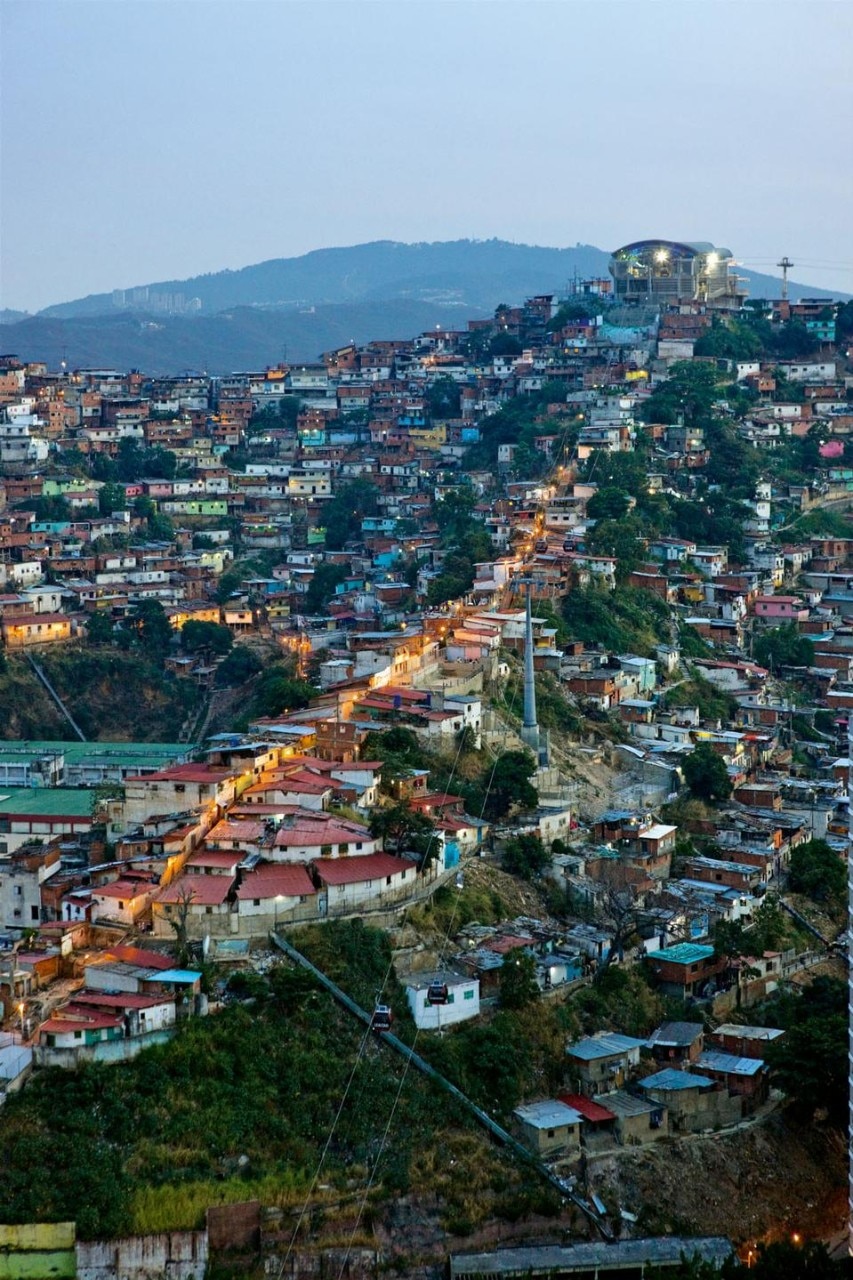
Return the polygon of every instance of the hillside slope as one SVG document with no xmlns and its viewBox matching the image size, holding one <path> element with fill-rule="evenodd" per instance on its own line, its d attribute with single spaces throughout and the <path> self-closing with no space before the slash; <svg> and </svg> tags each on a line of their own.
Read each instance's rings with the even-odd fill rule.
<svg viewBox="0 0 853 1280">
<path fill-rule="evenodd" d="M 199 690 L 189 682 L 164 678 L 161 670 L 136 653 L 125 653 L 111 647 L 95 648 L 74 645 L 40 652 L 37 659 L 89 741 L 177 741 L 183 722 L 199 698 Z M 9 738 L 72 740 L 74 732 L 36 677 L 24 656 L 10 656 L 0 677 L 0 705 L 3 709 L 2 737 Z"/>
</svg>

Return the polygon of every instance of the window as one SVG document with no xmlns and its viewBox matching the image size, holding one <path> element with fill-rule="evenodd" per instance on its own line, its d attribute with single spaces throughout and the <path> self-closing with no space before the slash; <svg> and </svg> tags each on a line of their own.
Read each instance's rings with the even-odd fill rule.
<svg viewBox="0 0 853 1280">
<path fill-rule="evenodd" d="M 119 901 L 118 905 L 120 910 L 123 910 L 125 906 L 125 902 Z"/>
<path fill-rule="evenodd" d="M 453 992 L 449 992 L 447 998 L 446 1002 L 448 1005 L 455 1003 L 455 995 Z"/>
<path fill-rule="evenodd" d="M 212 906 L 207 906 L 205 909 L 205 914 L 207 915 L 211 915 L 213 914 L 213 910 Z"/>
<path fill-rule="evenodd" d="M 466 990 L 463 997 L 466 1001 L 474 999 L 475 994 L 473 990 Z"/>
<path fill-rule="evenodd" d="M 550 1138 L 554 1138 L 555 1134 L 555 1130 L 553 1128 L 547 1130 L 547 1137 Z"/>
<path fill-rule="evenodd" d="M 23 893 L 22 886 L 16 884 L 14 890 L 16 897 L 20 897 Z"/>
<path fill-rule="evenodd" d="M 78 1039 L 82 1038 L 82 1031 L 78 1030 L 74 1030 L 74 1039 Z"/>
<path fill-rule="evenodd" d="M 31 920 L 37 922 L 39 919 L 39 907 L 34 905 L 35 906 L 31 906 Z"/>
<path fill-rule="evenodd" d="M 386 885 L 390 886 L 392 882 L 392 877 L 388 874 L 385 881 Z"/>
<path fill-rule="evenodd" d="M 258 906 L 260 906 L 260 899 L 253 899 L 253 905 Z"/>
</svg>

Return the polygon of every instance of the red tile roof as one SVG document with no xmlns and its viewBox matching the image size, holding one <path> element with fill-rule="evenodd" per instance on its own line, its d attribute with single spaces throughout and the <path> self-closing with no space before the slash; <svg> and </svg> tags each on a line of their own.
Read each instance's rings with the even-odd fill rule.
<svg viewBox="0 0 853 1280">
<path fill-rule="evenodd" d="M 221 905 L 227 897 L 233 884 L 232 877 L 227 875 L 221 875 L 181 877 L 159 892 L 156 897 L 156 902 L 174 904 L 183 901 L 184 895 L 190 894 L 190 906 L 202 905 L 207 906 Z"/>
<path fill-rule="evenodd" d="M 167 970 L 174 966 L 174 960 L 161 952 L 124 945 L 119 945 L 110 949 L 109 957 L 123 962 L 153 969 Z"/>
<path fill-rule="evenodd" d="M 269 899 L 279 897 L 296 897 L 316 894 L 316 889 L 305 867 L 298 865 L 276 864 L 266 864 L 245 875 L 237 893 L 238 900 Z"/>
<path fill-rule="evenodd" d="M 576 1094 L 562 1093 L 556 1096 L 559 1101 L 579 1112 L 587 1121 L 597 1123 L 616 1119 L 614 1114 L 606 1108 L 588 1098 Z"/>
<path fill-rule="evenodd" d="M 416 863 L 384 853 L 367 854 L 334 859 L 318 859 L 313 863 L 322 882 L 337 886 L 353 883 L 361 883 L 400 874 L 401 872 L 416 869 Z"/>
</svg>

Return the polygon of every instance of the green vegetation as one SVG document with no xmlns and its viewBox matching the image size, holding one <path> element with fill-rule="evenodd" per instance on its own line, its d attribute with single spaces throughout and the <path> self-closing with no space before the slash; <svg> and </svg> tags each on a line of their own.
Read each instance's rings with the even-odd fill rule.
<svg viewBox="0 0 853 1280">
<path fill-rule="evenodd" d="M 824 840 L 814 839 L 795 847 L 791 855 L 788 877 L 789 888 L 796 893 L 801 893 L 815 901 L 824 903 L 836 909 L 842 909 L 846 900 L 847 886 L 846 863 Z"/>
<path fill-rule="evenodd" d="M 738 709 L 737 700 L 731 695 L 721 691 L 696 670 L 691 679 L 680 683 L 668 690 L 664 696 L 663 705 L 666 709 L 697 707 L 701 718 L 705 720 L 718 720 L 726 722 L 733 718 Z"/>
<path fill-rule="evenodd" d="M 531 780 L 537 767 L 532 755 L 526 751 L 504 751 L 491 765 L 487 762 L 480 777 L 474 782 L 464 784 L 460 789 L 466 801 L 466 808 L 473 816 L 482 817 L 491 822 L 500 821 L 515 809 L 525 810 L 535 808 L 538 802 L 538 794 Z"/>
<path fill-rule="evenodd" d="M 560 436 L 556 457 L 568 457 L 575 444 L 580 428 L 580 419 L 568 412 L 558 417 L 545 416 L 548 405 L 565 404 L 567 389 L 560 383 L 546 383 L 539 392 L 517 396 L 502 406 L 499 411 L 483 419 L 481 424 L 482 442 L 466 452 L 466 465 L 469 469 L 494 468 L 497 462 L 498 449 L 501 444 L 516 445 L 515 472 L 528 478 L 540 474 L 549 464 L 545 455 L 535 450 L 534 441 L 541 434 L 556 434 Z"/>
<path fill-rule="evenodd" d="M 541 671 L 535 674 L 537 713 L 538 722 L 543 728 L 556 730 L 566 734 L 578 733 L 582 729 L 583 719 L 574 704 L 569 701 L 560 682 L 551 672 Z M 519 722 L 521 708 L 523 704 L 523 672 L 520 665 L 515 665 L 511 670 L 504 688 L 504 706 L 502 710 L 507 711 L 511 719 Z"/>
<path fill-rule="evenodd" d="M 470 589 L 475 579 L 475 563 L 489 559 L 493 554 L 491 539 L 483 527 L 472 515 L 475 498 L 472 490 L 461 488 L 450 492 L 436 504 L 435 514 L 441 533 L 441 543 L 448 550 L 442 562 L 440 575 L 430 583 L 427 598 L 429 606 L 436 606 L 465 595 Z"/>
<path fill-rule="evenodd" d="M 655 645 L 670 641 L 670 613 L 665 601 L 650 592 L 623 586 L 611 591 L 596 585 L 572 590 L 563 600 L 563 617 L 571 635 L 589 645 L 599 645 L 611 652 L 624 653 L 629 652 L 644 656 L 653 656 Z"/>
<path fill-rule="evenodd" d="M 439 849 L 435 824 L 425 815 L 415 810 L 405 801 L 399 801 L 386 807 L 373 809 L 369 823 L 372 836 L 382 838 L 384 849 L 390 852 L 415 857 L 421 869 L 425 869 L 438 857 Z"/>
<path fill-rule="evenodd" d="M 439 889 L 428 901 L 407 911 L 406 920 L 419 930 L 424 932 L 433 931 L 445 937 L 460 930 L 470 923 L 491 924 L 497 923 L 507 918 L 508 906 L 497 890 L 476 887 L 466 883 L 461 891 L 446 885 Z"/>
<path fill-rule="evenodd" d="M 305 599 L 305 612 L 310 615 L 317 615 L 325 611 L 329 600 L 335 593 L 335 588 L 346 580 L 350 572 L 349 565 L 341 565 L 324 562 L 315 566 L 312 578 Z"/>
<path fill-rule="evenodd" d="M 181 629 L 180 636 L 182 647 L 189 653 L 207 650 L 216 655 L 227 655 L 233 647 L 233 637 L 228 627 L 209 621 L 187 620 Z"/>
<path fill-rule="evenodd" d="M 324 519 L 326 531 L 326 545 L 329 550 L 340 550 L 352 539 L 361 540 L 361 524 L 364 517 L 376 515 L 378 508 L 378 489 L 367 480 L 356 478 L 335 488 L 335 494 L 324 506 Z"/>
<path fill-rule="evenodd" d="M 746 928 L 740 921 L 718 920 L 713 929 L 713 941 L 717 955 L 733 958 L 748 956 L 761 956 L 765 950 L 778 949 L 783 942 L 788 931 L 789 920 L 783 913 L 776 898 L 768 896 L 757 910 L 752 924 Z"/>
<path fill-rule="evenodd" d="M 534 957 L 523 949 L 518 948 L 505 957 L 500 970 L 500 980 L 499 985 L 501 1007 L 508 1010 L 517 1010 L 526 1008 L 540 997 L 540 993 L 536 978 L 536 966 Z"/>
<path fill-rule="evenodd" d="M 572 997 L 572 1007 L 580 1023 L 580 1034 L 588 1035 L 605 1028 L 636 1036 L 646 1036 L 664 1016 L 678 1016 L 678 1011 L 669 1007 L 666 1001 L 650 986 L 643 967 L 629 968 L 611 966 L 600 972 L 594 985 L 582 988 Z"/>
<path fill-rule="evenodd" d="M 273 717 L 291 711 L 307 707 L 317 691 L 312 685 L 297 677 L 293 662 L 281 660 L 265 666 L 252 689 L 251 696 L 240 721 L 241 725 L 248 725 L 252 720 L 263 717 Z"/>
<path fill-rule="evenodd" d="M 200 693 L 195 683 L 164 675 L 160 660 L 143 652 L 88 644 L 52 647 L 37 654 L 37 660 L 89 740 L 177 741 L 186 718 L 198 704 Z M 4 712 L 4 733 L 6 737 L 70 739 L 75 735 L 23 657 L 9 655 L 5 671 L 0 672 L 0 703 Z"/>
<path fill-rule="evenodd" d="M 502 863 L 504 870 L 525 880 L 530 880 L 539 875 L 549 865 L 550 855 L 539 836 L 534 834 L 520 834 L 508 840 L 504 849 Z"/>
<path fill-rule="evenodd" d="M 803 1244 L 784 1241 L 769 1243 L 760 1242 L 745 1264 L 736 1257 L 727 1260 L 719 1270 L 714 1264 L 696 1259 L 686 1259 L 676 1268 L 646 1270 L 647 1280 L 842 1280 L 850 1275 L 849 1261 L 845 1259 L 836 1260 L 831 1258 L 825 1244 L 813 1241 Z"/>
<path fill-rule="evenodd" d="M 814 660 L 814 646 L 809 638 L 799 633 L 794 622 L 783 626 L 771 629 L 756 636 L 753 648 L 753 654 L 756 661 L 776 674 L 785 666 L 808 667 L 812 665 Z"/>
<path fill-rule="evenodd" d="M 234 646 L 217 668 L 216 675 L 216 684 L 221 687 L 238 685 L 244 683 L 261 670 L 263 665 L 261 660 L 255 650 L 245 645 Z"/>
<path fill-rule="evenodd" d="M 708 743 L 702 742 L 685 759 L 683 766 L 684 780 L 692 796 L 707 801 L 725 800 L 731 795 L 732 787 L 724 761 Z"/>
<path fill-rule="evenodd" d="M 172 1042 L 149 1049 L 129 1064 L 41 1072 L 25 1091 L 11 1097 L 0 1115 L 0 1150 L 4 1164 L 4 1220 L 76 1220 L 81 1238 L 112 1236 L 136 1230 L 198 1227 L 208 1203 L 260 1194 L 265 1202 L 292 1204 L 306 1192 L 328 1136 L 334 1134 L 323 1165 L 323 1181 L 341 1188 L 352 1178 L 365 1180 L 367 1163 L 378 1199 L 408 1191 L 429 1195 L 441 1190 L 448 1219 L 468 1216 L 475 1222 L 539 1192 L 529 1175 L 492 1148 L 453 1102 L 414 1073 L 406 1074 L 398 1057 L 365 1041 L 363 1030 L 303 973 L 281 965 L 269 974 L 268 995 L 251 1005 L 231 1005 L 216 1017 L 188 1021 Z M 389 951 L 384 935 L 352 925 L 318 930 L 312 940 L 331 971 L 345 971 L 368 1008 L 388 975 Z M 467 1153 L 462 1171 L 452 1172 L 460 1148 Z"/>
<path fill-rule="evenodd" d="M 809 1119 L 817 1108 L 825 1108 L 832 1123 L 842 1124 L 845 1120 L 847 1108 L 847 985 L 838 979 L 820 976 L 805 991 L 785 994 L 763 1010 L 770 1024 L 785 1029 L 785 1037 L 769 1046 L 766 1054 L 776 1085 L 785 1091 L 796 1110 Z"/>
</svg>

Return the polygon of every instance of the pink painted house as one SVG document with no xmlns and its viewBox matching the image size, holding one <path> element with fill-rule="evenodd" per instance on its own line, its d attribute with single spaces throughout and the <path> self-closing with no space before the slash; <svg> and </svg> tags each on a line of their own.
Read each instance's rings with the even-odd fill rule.
<svg viewBox="0 0 853 1280">
<path fill-rule="evenodd" d="M 809 609 L 801 597 L 780 595 L 759 596 L 754 600 L 753 610 L 756 617 L 763 620 L 786 623 L 805 621 L 809 615 Z"/>
</svg>

